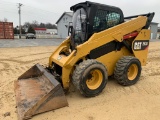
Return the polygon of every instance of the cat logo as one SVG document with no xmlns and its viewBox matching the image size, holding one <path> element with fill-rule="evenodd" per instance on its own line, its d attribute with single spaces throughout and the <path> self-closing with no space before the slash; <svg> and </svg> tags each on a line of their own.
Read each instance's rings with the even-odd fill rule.
<svg viewBox="0 0 160 120">
<path fill-rule="evenodd" d="M 144 41 L 140 40 L 136 40 L 133 45 L 133 49 L 136 50 L 145 50 L 149 45 L 149 40 L 142 40 Z"/>
<path fill-rule="evenodd" d="M 134 45 L 134 49 L 137 50 L 141 50 L 142 42 L 135 42 Z"/>
</svg>

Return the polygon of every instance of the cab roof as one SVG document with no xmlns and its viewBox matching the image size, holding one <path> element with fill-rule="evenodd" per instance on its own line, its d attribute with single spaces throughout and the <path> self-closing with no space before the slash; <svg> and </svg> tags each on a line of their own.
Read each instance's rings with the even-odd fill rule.
<svg viewBox="0 0 160 120">
<path fill-rule="evenodd" d="M 99 8 L 103 9 L 103 10 L 107 9 L 108 11 L 109 8 L 114 10 L 115 11 L 121 11 L 121 9 L 117 7 L 104 4 L 102 4 L 94 2 L 86 1 L 87 2 L 82 2 L 74 5 L 70 7 L 70 10 L 74 11 L 80 7 L 84 7 L 97 6 Z"/>
</svg>

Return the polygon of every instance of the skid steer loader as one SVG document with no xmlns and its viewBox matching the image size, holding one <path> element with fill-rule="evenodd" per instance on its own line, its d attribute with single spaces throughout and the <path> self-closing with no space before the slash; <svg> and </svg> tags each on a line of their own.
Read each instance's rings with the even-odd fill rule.
<svg viewBox="0 0 160 120">
<path fill-rule="evenodd" d="M 52 54 L 49 58 L 49 64 L 47 68 L 45 68 L 39 64 L 37 64 L 21 75 L 15 83 L 15 89 L 17 105 L 18 115 L 18 119 L 27 119 L 32 117 L 33 115 L 47 111 L 63 107 L 68 105 L 67 101 L 64 94 L 64 90 L 67 91 L 69 87 L 71 81 L 80 92 L 81 94 L 87 97 L 92 97 L 97 95 L 102 92 L 105 87 L 107 83 L 108 77 L 113 75 L 119 84 L 124 85 L 130 85 L 134 84 L 139 80 L 141 73 L 141 66 L 146 65 L 147 56 L 150 36 L 150 31 L 148 29 L 152 20 L 154 16 L 154 13 L 151 13 L 127 17 L 124 17 L 122 12 L 120 8 L 87 1 L 75 5 L 70 8 L 73 12 L 72 26 L 70 23 L 68 29 L 70 37 L 63 41 L 58 47 Z"/>
</svg>

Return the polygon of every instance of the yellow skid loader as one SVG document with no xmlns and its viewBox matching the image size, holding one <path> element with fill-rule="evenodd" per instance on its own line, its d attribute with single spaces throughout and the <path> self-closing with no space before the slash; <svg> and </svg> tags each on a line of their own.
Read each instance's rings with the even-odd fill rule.
<svg viewBox="0 0 160 120">
<path fill-rule="evenodd" d="M 73 16 L 72 23 L 69 24 L 68 29 L 68 33 L 70 36 L 59 45 L 57 49 L 53 52 L 49 59 L 49 64 L 47 68 L 37 64 L 21 75 L 15 83 L 15 89 L 17 105 L 18 115 L 18 119 L 27 119 L 32 117 L 33 115 L 47 111 L 63 107 L 68 105 L 67 101 L 63 92 L 69 89 L 70 82 L 72 82 L 76 88 L 80 91 L 81 94 L 87 97 L 92 97 L 100 94 L 105 87 L 108 81 L 108 77 L 113 75 L 119 84 L 124 85 L 130 85 L 134 84 L 139 80 L 141 73 L 141 66 L 146 65 L 148 50 L 150 35 L 150 31 L 148 29 L 152 20 L 154 16 L 154 13 L 151 13 L 127 17 L 124 17 L 122 12 L 120 8 L 102 4 L 87 1 L 75 5 L 70 8 L 73 12 Z"/>
</svg>

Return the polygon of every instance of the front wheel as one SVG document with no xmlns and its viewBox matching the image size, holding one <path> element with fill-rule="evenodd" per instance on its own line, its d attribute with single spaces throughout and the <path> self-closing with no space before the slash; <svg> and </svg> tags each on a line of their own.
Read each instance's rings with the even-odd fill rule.
<svg viewBox="0 0 160 120">
<path fill-rule="evenodd" d="M 77 66 L 76 67 L 76 68 L 73 73 L 72 80 L 72 81 L 75 86 L 80 92 L 83 95 L 87 97 L 92 97 L 97 95 L 102 92 L 103 89 L 105 88 L 108 78 L 106 67 L 101 63 L 95 60 L 86 60 L 82 62 Z"/>
</svg>

